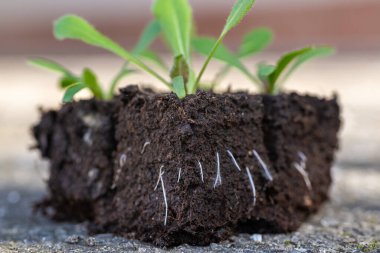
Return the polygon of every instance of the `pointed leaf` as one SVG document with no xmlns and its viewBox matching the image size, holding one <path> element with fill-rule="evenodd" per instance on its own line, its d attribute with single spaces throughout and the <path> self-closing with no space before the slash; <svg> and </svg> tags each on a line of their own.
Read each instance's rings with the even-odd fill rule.
<svg viewBox="0 0 380 253">
<path fill-rule="evenodd" d="M 173 78 L 172 82 L 173 86 L 173 90 L 180 99 L 184 99 L 182 98 L 186 97 L 186 92 L 184 80 L 182 76 L 178 76 L 174 78 Z"/>
<path fill-rule="evenodd" d="M 284 55 L 278 62 L 276 66 L 276 70 L 270 75 L 269 79 L 270 85 L 274 87 L 276 84 L 280 76 L 284 71 L 296 58 L 305 53 L 310 51 L 312 49 L 308 48 L 304 48 L 304 49 L 293 51 Z"/>
<path fill-rule="evenodd" d="M 140 37 L 140 38 L 133 51 L 133 54 L 138 55 L 142 53 L 148 49 L 161 32 L 161 28 L 159 22 L 156 20 L 150 22 L 144 30 Z"/>
<path fill-rule="evenodd" d="M 164 34 L 166 40 L 169 44 L 175 56 L 183 55 L 186 61 L 189 62 L 190 54 L 190 47 L 192 28 L 193 21 L 192 18 L 192 10 L 190 5 L 187 0 L 156 0 L 153 7 L 153 12 L 156 18 L 159 22 L 162 30 Z"/>
<path fill-rule="evenodd" d="M 276 70 L 276 66 L 263 64 L 264 63 L 260 63 L 258 66 L 257 75 L 261 81 L 262 82 L 262 86 L 261 88 L 263 92 L 265 92 L 269 93 L 271 85 L 270 86 L 269 79 L 270 75 Z"/>
<path fill-rule="evenodd" d="M 270 29 L 264 28 L 257 28 L 259 29 L 255 29 L 249 33 L 244 36 L 243 41 L 239 49 L 238 57 L 245 57 L 253 55 L 259 53 L 269 46 L 271 43 L 273 39 L 273 33 Z"/>
<path fill-rule="evenodd" d="M 238 25 L 247 14 L 248 12 L 252 7 L 255 2 L 255 0 L 237 0 L 237 1 L 234 5 L 232 10 L 228 18 L 222 33 L 222 37 L 228 33 L 231 29 Z"/>
<path fill-rule="evenodd" d="M 69 76 L 65 76 L 61 78 L 59 82 L 60 84 L 60 88 L 67 88 L 67 87 L 80 81 L 81 80 L 77 77 Z"/>
<path fill-rule="evenodd" d="M 105 49 L 119 56 L 125 60 L 133 63 L 142 69 L 154 76 L 158 79 L 164 83 L 169 87 L 171 86 L 167 81 L 132 54 L 123 49 L 121 46 L 114 42 L 110 39 L 102 34 L 98 31 L 89 23 L 85 20 L 78 16 L 72 15 L 67 15 L 62 17 L 55 22 L 54 32 L 56 38 L 61 40 L 66 39 L 77 39 L 82 41 L 85 43 Z"/>
<path fill-rule="evenodd" d="M 215 53 L 217 52 L 218 47 L 222 44 L 225 37 L 230 30 L 240 23 L 243 18 L 244 18 L 255 2 L 255 0 L 237 0 L 228 18 L 224 28 L 221 34 L 210 51 L 210 52 L 205 62 L 202 67 L 200 72 L 191 90 L 195 90 L 200 82 L 203 75 Z M 244 72 L 252 81 L 256 82 L 258 81 L 255 77 L 254 78 L 248 70 Z"/>
<path fill-rule="evenodd" d="M 241 62 L 238 57 L 233 54 L 229 49 L 222 44 L 221 44 L 214 50 L 216 51 L 212 54 L 214 58 L 223 61 L 232 66 L 233 66 L 241 71 L 249 77 L 252 81 L 257 82 L 250 72 L 247 69 Z M 203 38 L 197 37 L 199 38 L 194 38 L 192 41 L 192 45 L 195 51 L 196 51 L 201 54 L 206 55 L 210 55 L 210 51 L 214 49 L 213 48 L 216 42 L 216 40 L 212 38 Z"/>
<path fill-rule="evenodd" d="M 67 76 L 72 76 L 71 72 L 67 69 L 58 63 L 54 61 L 48 59 L 40 58 L 33 58 L 27 61 L 29 63 L 35 66 L 53 71 L 60 73 Z"/>
<path fill-rule="evenodd" d="M 64 95 L 63 100 L 64 103 L 72 102 L 75 95 L 82 90 L 87 87 L 84 83 L 77 83 L 72 85 L 67 88 Z"/>
<path fill-rule="evenodd" d="M 83 70 L 82 79 L 83 81 L 91 91 L 96 98 L 99 99 L 103 99 L 104 97 L 102 89 L 99 83 L 98 82 L 97 78 L 93 71 L 87 68 Z"/>
<path fill-rule="evenodd" d="M 314 48 L 310 48 L 310 50 L 300 55 L 288 71 L 285 76 L 284 81 L 298 68 L 303 64 L 315 58 L 322 57 L 326 57 L 331 55 L 336 51 L 332 48 L 328 47 L 312 47 Z"/>
</svg>

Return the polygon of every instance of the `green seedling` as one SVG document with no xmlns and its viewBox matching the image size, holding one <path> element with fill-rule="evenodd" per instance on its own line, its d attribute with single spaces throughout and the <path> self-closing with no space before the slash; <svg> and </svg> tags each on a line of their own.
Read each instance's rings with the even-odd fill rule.
<svg viewBox="0 0 380 253">
<path fill-rule="evenodd" d="M 218 76 L 225 77 L 223 76 L 231 67 L 235 67 L 248 77 L 248 79 L 258 86 L 261 92 L 273 95 L 277 94 L 281 91 L 283 84 L 296 69 L 306 62 L 318 57 L 328 56 L 334 53 L 334 49 L 327 47 L 310 47 L 288 53 L 279 59 L 276 65 L 272 65 L 261 63 L 258 66 L 256 75 L 251 72 L 241 63 L 240 59 L 257 54 L 259 52 L 268 46 L 272 38 L 270 31 L 263 32 L 264 30 L 257 32 L 254 31 L 245 37 L 238 53 L 232 53 L 225 45 L 220 45 L 215 51 L 213 55 L 214 58 L 227 63 L 227 66 L 223 68 L 216 78 L 211 86 L 212 89 L 220 80 Z M 212 46 L 217 40 L 210 38 L 194 38 L 192 45 L 195 50 L 201 54 L 206 55 Z"/>
<path fill-rule="evenodd" d="M 273 33 L 270 29 L 263 27 L 257 28 L 244 35 L 243 39 L 236 53 L 228 50 L 225 46 L 220 46 L 216 53 L 215 52 L 214 58 L 227 62 L 227 63 L 215 76 L 209 87 L 212 91 L 227 75 L 233 66 L 236 67 L 244 73 L 247 74 L 248 70 L 238 61 L 256 55 L 260 53 L 268 47 L 272 42 L 274 37 Z M 194 50 L 203 55 L 207 55 L 210 50 L 215 43 L 215 39 L 209 38 L 199 37 L 195 37 L 192 41 L 192 46 Z M 253 80 L 254 78 L 250 77 L 250 74 L 247 75 Z M 254 80 L 255 82 L 258 80 Z"/>
<path fill-rule="evenodd" d="M 87 68 L 84 69 L 81 75 L 77 75 L 58 63 L 51 60 L 40 58 L 36 58 L 29 60 L 30 64 L 56 72 L 62 75 L 60 82 L 60 88 L 64 89 L 65 93 L 63 99 L 64 102 L 71 102 L 77 93 L 84 89 L 90 90 L 94 97 L 101 100 L 105 100 L 112 99 L 115 93 L 115 89 L 120 82 L 124 78 L 129 75 L 136 72 L 136 70 L 130 69 L 128 60 L 125 62 L 120 70 L 112 80 L 108 90 L 104 90 L 98 80 L 95 74 L 91 69 Z M 155 53 L 148 49 L 161 32 L 160 25 L 155 21 L 151 21 L 143 32 L 138 42 L 132 52 L 133 57 L 138 58 L 136 57 L 144 58 L 153 62 L 158 66 L 166 70 L 167 68 L 161 58 Z M 62 29 L 62 19 L 66 20 L 67 25 L 78 22 L 81 23 L 77 16 L 66 16 L 55 23 L 55 34 L 57 38 L 61 36 L 60 30 Z"/>
<path fill-rule="evenodd" d="M 256 0 L 237 0 L 219 37 L 208 50 L 207 54 L 208 56 L 198 75 L 195 75 L 195 71 L 191 66 L 192 62 L 191 55 L 192 36 L 194 28 L 193 25 L 192 10 L 187 0 L 157 0 L 152 8 L 156 19 L 160 22 L 165 40 L 169 46 L 174 56 L 174 62 L 172 70 L 170 74 L 172 87 L 171 88 L 177 95 L 180 99 L 190 94 L 194 94 L 200 86 L 200 81 L 210 62 L 221 46 L 222 42 L 226 36 L 234 27 L 238 25 L 252 7 Z"/>
<path fill-rule="evenodd" d="M 150 74 L 163 83 L 181 99 L 190 94 L 194 94 L 197 90 L 202 77 L 209 63 L 221 45 L 223 40 L 226 36 L 234 27 L 238 25 L 254 4 L 256 0 L 237 0 L 229 16 L 222 32 L 219 38 L 212 47 L 205 62 L 200 72 L 196 77 L 195 71 L 191 66 L 191 45 L 193 30 L 193 25 L 192 10 L 188 0 L 155 0 L 152 10 L 156 20 L 157 26 L 143 34 L 144 39 L 140 46 L 138 44 L 135 51 L 129 52 L 115 42 L 98 31 L 88 22 L 79 16 L 71 15 L 64 16 L 57 20 L 54 25 L 54 33 L 56 38 L 60 40 L 69 39 L 79 40 L 87 44 L 105 49 L 117 55 L 129 63 Z M 66 79 L 70 79 L 70 85 L 66 86 L 65 101 L 70 101 L 77 92 L 85 88 L 89 88 L 96 98 L 102 99 L 106 98 L 112 98 L 116 84 L 121 78 L 117 77 L 115 83 L 112 84 L 107 97 L 101 90 L 92 71 L 87 70 L 87 81 L 90 80 L 90 83 L 86 83 L 83 77 L 76 76 L 62 67 L 52 62 L 46 62 L 42 63 L 41 60 L 32 63 L 57 71 L 59 69 Z M 144 57 L 162 63 L 157 55 L 150 51 L 145 50 L 153 38 L 161 31 L 173 54 L 174 64 L 169 74 L 170 79 L 169 81 L 146 64 L 143 59 Z"/>
<path fill-rule="evenodd" d="M 280 58 L 276 65 L 270 65 L 262 63 L 258 65 L 257 75 L 260 81 L 260 87 L 263 92 L 273 95 L 278 94 L 282 89 L 283 84 L 289 77 L 293 72 L 306 62 L 318 57 L 323 57 L 328 56 L 334 53 L 334 49 L 327 47 L 308 47 L 288 53 Z"/>
</svg>

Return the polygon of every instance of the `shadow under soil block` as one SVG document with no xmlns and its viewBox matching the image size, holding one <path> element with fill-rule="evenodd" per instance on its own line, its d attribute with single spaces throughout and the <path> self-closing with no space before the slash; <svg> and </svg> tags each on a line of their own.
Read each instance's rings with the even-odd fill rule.
<svg viewBox="0 0 380 253">
<path fill-rule="evenodd" d="M 107 121 L 116 125 L 94 132 L 94 140 L 99 138 L 99 144 L 109 142 L 110 146 L 94 145 L 87 149 L 88 163 L 81 163 L 70 157 L 74 154 L 63 150 L 60 156 L 46 155 L 54 150 L 54 144 L 47 147 L 39 146 L 52 163 L 52 172 L 49 184 L 50 192 L 49 205 L 56 209 L 56 213 L 62 212 L 55 203 L 64 195 L 64 201 L 71 202 L 73 197 L 89 202 L 91 217 L 83 217 L 92 220 L 94 232 L 109 232 L 154 243 L 160 246 L 173 246 L 185 243 L 196 245 L 205 245 L 227 239 L 238 232 L 259 233 L 289 232 L 296 230 L 309 215 L 316 211 L 328 197 L 328 191 L 331 183 L 330 170 L 338 144 L 337 135 L 340 126 L 339 109 L 336 99 L 328 100 L 294 94 L 285 94 L 276 96 L 250 95 L 242 93 L 217 94 L 202 92 L 187 97 L 181 101 L 173 94 L 159 94 L 147 91 L 140 91 L 135 85 L 122 90 L 122 95 L 113 102 L 115 119 Z M 90 167 L 100 168 L 96 182 L 88 182 Z M 99 155 L 104 155 L 108 159 L 104 166 L 93 165 Z M 56 120 L 49 136 L 54 136 L 60 127 L 68 127 Z M 80 143 L 85 146 L 84 131 L 69 143 Z M 54 164 L 63 156 L 68 156 L 63 169 Z M 101 181 L 104 188 L 94 196 L 90 193 Z M 41 135 L 47 113 L 35 132 L 37 137 Z M 67 213 L 73 216 L 84 210 L 73 209 L 62 216 L 68 219 Z M 55 114 L 59 115 L 68 107 L 80 107 L 81 102 L 68 105 Z M 62 185 L 65 180 L 70 180 L 70 184 L 58 189 L 56 185 Z"/>
</svg>

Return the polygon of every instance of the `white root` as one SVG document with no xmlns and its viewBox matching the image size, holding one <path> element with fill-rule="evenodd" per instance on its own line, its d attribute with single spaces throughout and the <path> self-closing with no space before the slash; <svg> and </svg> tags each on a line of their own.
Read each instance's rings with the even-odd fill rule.
<svg viewBox="0 0 380 253">
<path fill-rule="evenodd" d="M 297 171 L 301 174 L 307 187 L 309 191 L 312 191 L 312 185 L 308 174 L 306 170 L 306 166 L 307 158 L 302 152 L 298 152 L 298 155 L 301 160 L 299 163 L 293 163 L 293 165 Z"/>
<path fill-rule="evenodd" d="M 116 171 L 113 181 L 112 186 L 111 184 L 111 189 L 115 189 L 116 187 L 116 185 L 120 177 L 120 175 L 122 171 L 122 167 L 125 165 L 127 157 L 126 154 L 122 154 L 119 159 L 119 167 Z"/>
<path fill-rule="evenodd" d="M 240 171 L 241 171 L 241 169 L 232 153 L 230 150 L 227 150 L 227 152 L 236 168 Z"/>
<path fill-rule="evenodd" d="M 201 163 L 198 159 L 198 165 L 200 170 L 201 180 L 203 183 L 204 181 L 203 168 Z"/>
<path fill-rule="evenodd" d="M 141 151 L 141 155 L 142 154 L 144 153 L 147 146 L 151 144 L 151 143 L 152 142 L 149 141 L 145 142 Z"/>
<path fill-rule="evenodd" d="M 167 225 L 168 209 L 168 204 L 166 194 L 166 192 L 163 179 L 164 171 L 162 170 L 164 166 L 161 166 L 160 169 L 159 173 L 159 177 L 156 185 L 154 189 L 154 191 L 156 191 L 158 187 L 159 183 L 161 183 L 161 185 L 163 193 L 165 208 L 165 218 L 164 223 L 165 227 Z"/>
<path fill-rule="evenodd" d="M 168 211 L 168 204 L 166 194 L 163 178 L 162 175 L 164 174 L 162 173 L 160 178 L 163 194 L 165 206 L 165 218 L 164 223 L 165 227 L 167 225 Z"/>
<path fill-rule="evenodd" d="M 125 165 L 127 157 L 125 154 L 123 154 L 120 156 L 119 163 L 119 167 L 123 167 Z"/>
<path fill-rule="evenodd" d="M 218 151 L 216 154 L 217 164 L 217 175 L 215 179 L 214 185 L 214 189 L 218 186 L 222 185 L 222 181 L 220 169 L 220 159 Z"/>
<path fill-rule="evenodd" d="M 179 168 L 178 175 L 177 183 L 179 183 L 181 176 L 181 174 L 182 168 Z"/>
<path fill-rule="evenodd" d="M 159 172 L 159 176 L 156 184 L 154 188 L 154 190 L 155 192 L 160 182 L 160 180 L 162 176 L 164 173 L 162 170 L 164 166 L 162 165 L 160 168 Z"/>
<path fill-rule="evenodd" d="M 299 157 L 303 163 L 306 163 L 307 162 L 307 158 L 305 154 L 303 152 L 299 151 L 298 154 Z"/>
<path fill-rule="evenodd" d="M 253 201 L 255 207 L 256 204 L 256 190 L 254 182 L 253 177 L 248 167 L 246 167 L 247 174 L 248 176 L 252 191 L 253 197 Z"/>
<path fill-rule="evenodd" d="M 253 153 L 256 158 L 260 164 L 260 165 L 264 172 L 264 174 L 268 181 L 273 181 L 273 178 L 267 166 L 263 160 L 262 160 L 260 156 L 255 149 L 254 151 L 253 149 Z"/>
</svg>

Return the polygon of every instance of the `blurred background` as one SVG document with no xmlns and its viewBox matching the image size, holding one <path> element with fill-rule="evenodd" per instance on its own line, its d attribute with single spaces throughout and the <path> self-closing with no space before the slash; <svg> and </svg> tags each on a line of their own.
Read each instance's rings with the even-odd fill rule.
<svg viewBox="0 0 380 253">
<path fill-rule="evenodd" d="M 275 41 L 267 52 L 246 62 L 248 67 L 261 60 L 273 61 L 284 52 L 311 44 L 327 44 L 336 47 L 338 52 L 335 56 L 310 63 L 294 74 L 287 84 L 287 89 L 322 96 L 331 96 L 335 93 L 339 94 L 343 110 L 343 123 L 341 149 L 338 156 L 338 165 L 379 169 L 380 159 L 380 48 L 380 0 L 321 0 L 315 1 L 293 0 L 258 0 L 254 9 L 239 27 L 233 31 L 225 41 L 230 48 L 236 48 L 244 32 L 259 26 L 266 26 L 273 29 L 276 35 Z M 52 22 L 61 15 L 68 13 L 79 14 L 92 22 L 100 30 L 127 48 L 131 48 L 136 41 L 142 29 L 150 19 L 150 0 L 133 1 L 129 0 L 80 0 L 76 1 L 26 0 L 0 0 L 0 174 L 7 169 L 20 168 L 27 169 L 40 167 L 40 161 L 37 154 L 28 150 L 33 143 L 29 131 L 32 124 L 38 121 L 38 106 L 45 108 L 59 108 L 62 92 L 57 89 L 57 76 L 53 73 L 43 71 L 26 65 L 26 59 L 31 56 L 44 56 L 63 63 L 75 72 L 80 72 L 83 67 L 88 66 L 96 70 L 101 81 L 106 85 L 122 64 L 121 60 L 100 50 L 75 42 L 69 41 L 59 42 L 52 37 Z M 193 5 L 197 28 L 200 34 L 216 35 L 220 32 L 234 0 L 189 0 Z M 254 87 L 238 73 L 232 73 L 220 89 L 230 84 L 235 89 L 245 89 L 254 91 Z M 139 74 L 124 81 L 124 85 L 132 83 L 144 84 L 157 83 L 152 78 Z M 205 78 L 211 78 L 220 65 L 214 62 Z M 165 48 L 158 43 L 155 48 L 165 54 Z M 21 169 L 11 175 L 23 174 Z M 201 63 L 199 58 L 195 64 Z"/>
</svg>

